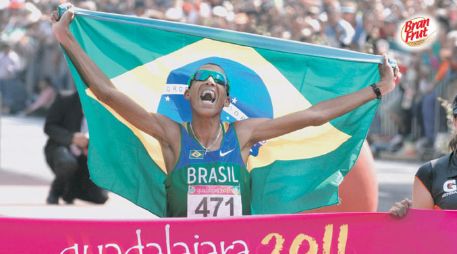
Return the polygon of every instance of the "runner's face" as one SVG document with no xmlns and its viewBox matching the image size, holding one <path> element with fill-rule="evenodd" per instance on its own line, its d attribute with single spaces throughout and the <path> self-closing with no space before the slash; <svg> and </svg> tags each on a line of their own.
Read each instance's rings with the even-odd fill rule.
<svg viewBox="0 0 457 254">
<path fill-rule="evenodd" d="M 189 99 L 193 110 L 195 113 L 200 114 L 204 116 L 213 116 L 218 115 L 221 113 L 224 106 L 228 106 L 229 102 L 226 87 L 220 84 L 219 85 L 211 75 L 205 80 L 192 80 L 190 88 L 186 91 L 185 95 L 186 99 Z M 201 70 L 206 70 L 213 71 L 221 73 L 225 75 L 223 70 L 219 67 L 214 65 L 204 65 L 198 69 Z"/>
</svg>

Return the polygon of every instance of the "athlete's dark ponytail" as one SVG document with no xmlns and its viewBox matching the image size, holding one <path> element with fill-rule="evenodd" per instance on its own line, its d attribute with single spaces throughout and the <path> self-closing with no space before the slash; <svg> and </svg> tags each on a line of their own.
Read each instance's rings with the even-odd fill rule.
<svg viewBox="0 0 457 254">
<path fill-rule="evenodd" d="M 449 149 L 453 152 L 457 152 L 457 132 L 453 137 L 449 143 Z M 455 121 L 457 121 L 456 119 Z"/>
<path fill-rule="evenodd" d="M 457 131 L 455 128 L 454 133 L 454 135 L 452 139 L 450 140 L 449 145 L 449 149 L 453 152 L 457 152 Z M 457 95 L 454 99 L 452 106 L 452 111 L 454 119 L 454 124 L 457 120 Z M 455 124 L 454 125 L 455 127 Z"/>
</svg>

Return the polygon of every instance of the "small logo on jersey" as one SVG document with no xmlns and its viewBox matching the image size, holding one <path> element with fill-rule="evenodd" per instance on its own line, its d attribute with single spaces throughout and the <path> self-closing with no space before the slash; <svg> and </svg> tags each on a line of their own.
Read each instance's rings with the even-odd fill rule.
<svg viewBox="0 0 457 254">
<path fill-rule="evenodd" d="M 203 159 L 204 157 L 204 150 L 190 150 L 189 157 L 189 159 Z"/>
<path fill-rule="evenodd" d="M 235 149 L 233 149 L 223 152 L 224 151 L 220 150 L 219 155 L 220 157 L 224 157 L 233 151 Z"/>
<path fill-rule="evenodd" d="M 446 181 L 443 185 L 443 190 L 446 192 L 452 192 L 457 190 L 456 180 L 454 179 L 455 180 L 450 180 Z"/>
<path fill-rule="evenodd" d="M 444 181 L 443 188 L 444 192 L 445 192 L 442 196 L 442 198 L 444 198 L 451 195 L 457 194 L 457 186 L 456 181 L 454 178 L 453 180 L 449 180 L 445 182 Z"/>
</svg>

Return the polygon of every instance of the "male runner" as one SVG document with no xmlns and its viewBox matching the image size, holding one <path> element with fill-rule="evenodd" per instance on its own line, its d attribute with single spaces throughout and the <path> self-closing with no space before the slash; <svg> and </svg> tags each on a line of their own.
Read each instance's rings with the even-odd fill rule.
<svg viewBox="0 0 457 254">
<path fill-rule="evenodd" d="M 380 81 L 371 87 L 367 87 L 356 92 L 320 103 L 304 110 L 274 119 L 261 118 L 239 121 L 229 125 L 221 123 L 220 116 L 224 106 L 229 106 L 229 83 L 223 69 L 219 66 L 211 63 L 202 65 L 192 77 L 184 96 L 190 102 L 192 114 L 192 122 L 181 125 L 163 115 L 148 112 L 115 88 L 111 82 L 85 53 L 67 28 L 75 15 L 71 8 L 57 22 L 57 15 L 53 14 L 53 30 L 54 34 L 70 58 L 83 80 L 100 101 L 108 105 L 133 125 L 157 139 L 161 146 L 168 175 L 166 183 L 169 216 L 184 217 L 217 217 L 250 214 L 250 181 L 246 166 L 251 146 L 260 141 L 267 140 L 309 126 L 319 126 L 393 90 L 395 77 L 393 69 L 389 65 L 386 56 L 380 69 L 382 77 Z"/>
</svg>

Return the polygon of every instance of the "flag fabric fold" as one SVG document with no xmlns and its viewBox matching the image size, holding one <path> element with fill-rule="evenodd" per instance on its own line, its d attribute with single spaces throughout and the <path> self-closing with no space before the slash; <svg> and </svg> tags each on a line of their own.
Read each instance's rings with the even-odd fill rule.
<svg viewBox="0 0 457 254">
<path fill-rule="evenodd" d="M 200 65 L 211 62 L 223 67 L 231 84 L 230 93 L 231 105 L 225 108 L 221 116 L 221 121 L 232 122 L 254 117 L 274 118 L 307 108 L 319 102 L 362 89 L 379 80 L 378 64 L 382 62 L 382 57 L 367 54 L 225 30 L 178 23 L 76 9 L 75 18 L 70 27 L 71 31 L 84 50 L 111 80 L 118 90 L 126 94 L 149 112 L 163 114 L 179 123 L 191 120 L 190 104 L 183 97 L 189 78 Z M 248 163 L 252 186 L 251 211 L 255 214 L 293 213 L 338 203 L 338 186 L 355 163 L 379 102 L 374 100 L 341 117 L 321 126 L 307 128 L 253 145 Z M 155 139 L 139 130 L 97 99 L 84 84 L 72 63 L 68 61 L 88 121 L 90 140 L 88 163 L 92 180 L 100 186 L 116 193 L 159 216 L 165 216 L 167 208 L 165 182 L 167 176 L 159 144 Z"/>
</svg>

